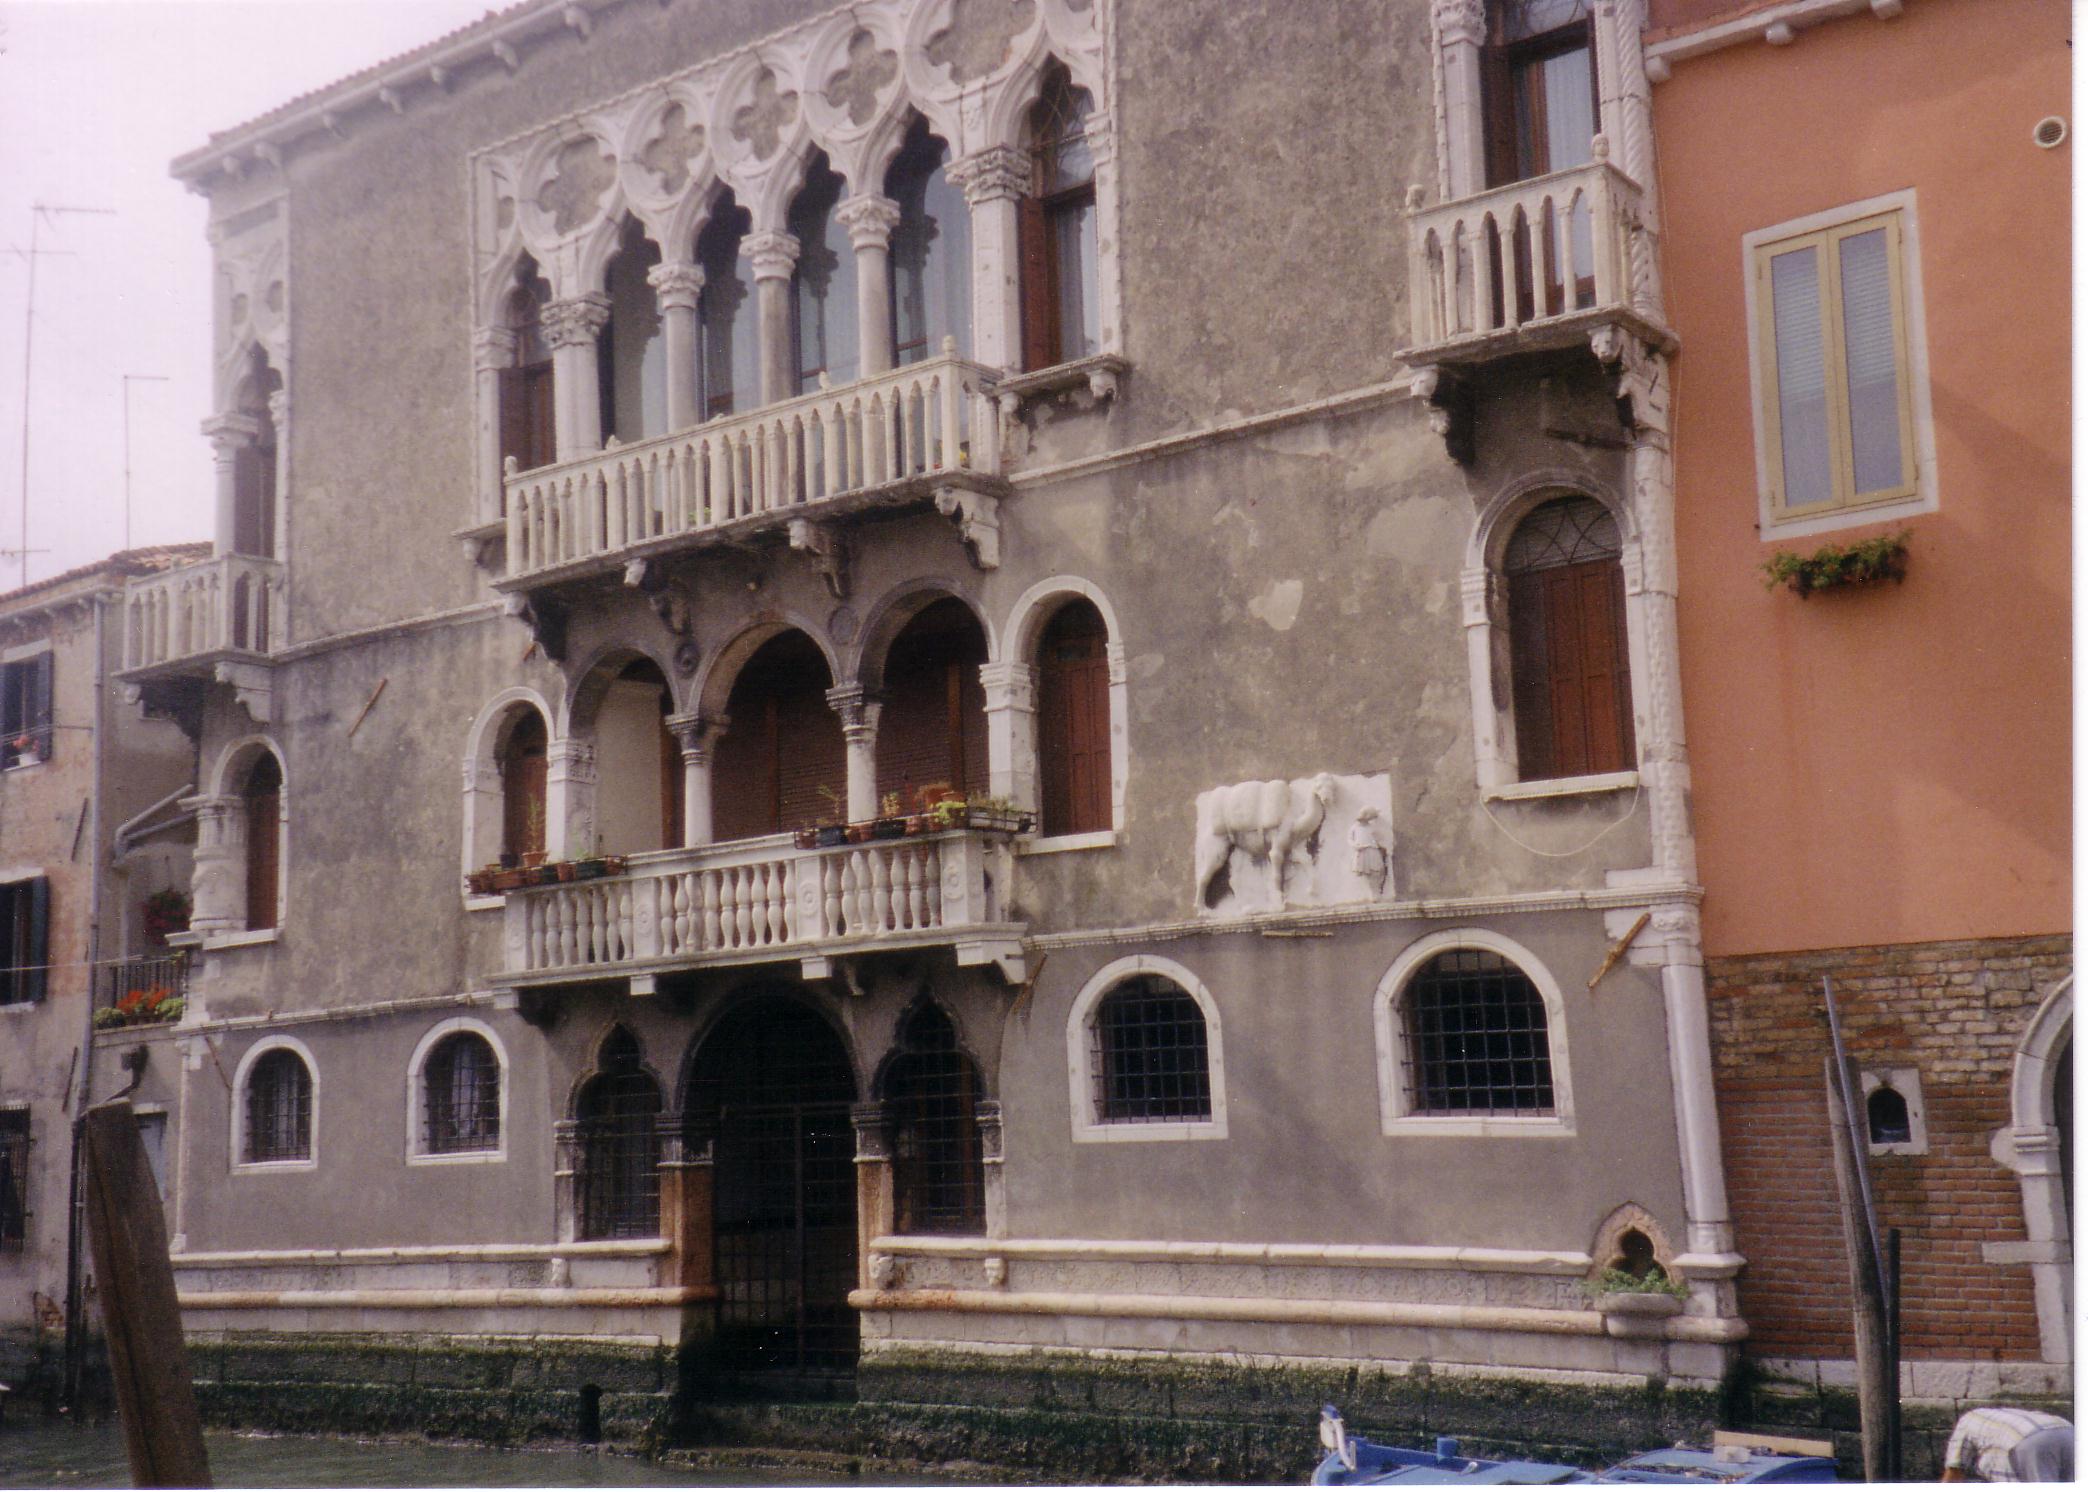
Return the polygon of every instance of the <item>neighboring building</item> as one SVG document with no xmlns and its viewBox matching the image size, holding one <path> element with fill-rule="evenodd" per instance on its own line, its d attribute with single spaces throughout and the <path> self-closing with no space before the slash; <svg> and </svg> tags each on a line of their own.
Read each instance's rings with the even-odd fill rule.
<svg viewBox="0 0 2088 1492">
<path fill-rule="evenodd" d="M 818 1377 L 939 1363 L 965 1393 L 1013 1351 L 1431 1366 L 1437 1375 L 1548 1371 L 1590 1386 L 1716 1384 L 1742 1336 L 1713 1102 L 1681 727 L 1665 372 L 1647 99 L 1634 2 L 1241 7 L 1214 0 L 959 0 L 653 5 L 522 4 L 216 138 L 175 167 L 209 202 L 218 273 L 218 555 L 130 587 L 124 679 L 198 735 L 192 1001 L 140 1091 L 180 1115 L 172 1242 L 190 1330 L 574 1336 L 680 1350 L 705 1368 Z M 1579 1286 L 1621 1259 L 1686 1280 L 1684 1315 L 1608 1322 Z M 945 792 L 1001 801 L 907 825 Z M 513 886 L 546 853 L 572 880 Z"/>
<path fill-rule="evenodd" d="M 41 1353 L 57 1350 L 66 1301 L 72 1123 L 90 1075 L 82 1066 L 94 995 L 102 1004 L 179 977 L 178 966 L 125 962 L 147 951 L 145 903 L 155 893 L 186 888 L 188 855 L 176 841 L 159 841 L 116 859 L 110 851 L 117 831 L 163 799 L 170 805 L 189 779 L 194 747 L 173 725 L 139 720 L 116 686 L 124 583 L 193 561 L 208 550 L 199 543 L 128 551 L 0 595 L 0 1376 L 17 1385 Z M 121 1085 L 104 1069 L 92 1075 L 96 1096 Z"/>
<path fill-rule="evenodd" d="M 1692 751 L 1713 1038 L 1752 1356 L 1795 1377 L 1846 1381 L 1852 1348 L 1848 1282 L 1823 1125 L 1821 979 L 1831 976 L 1852 1059 L 1862 1072 L 1881 1225 L 1904 1228 L 1904 1347 L 1909 1391 L 1923 1399 L 2071 1391 L 2071 794 L 2068 12 L 2037 0 L 1920 0 L 1756 6 L 1707 0 L 1654 0 L 1648 50 L 1660 154 L 1669 302 L 1680 343 L 1675 390 L 1684 698 Z M 1798 595 L 1763 585 L 1765 560 L 1904 534 L 1904 580 Z"/>
</svg>

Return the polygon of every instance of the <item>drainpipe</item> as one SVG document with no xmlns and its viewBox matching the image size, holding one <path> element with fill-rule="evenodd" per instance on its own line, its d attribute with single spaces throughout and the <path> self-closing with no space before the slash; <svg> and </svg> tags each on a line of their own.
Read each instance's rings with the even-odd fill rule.
<svg viewBox="0 0 2088 1492">
<path fill-rule="evenodd" d="M 80 1077 L 74 1093 L 69 1164 L 69 1182 L 63 1404 L 77 1416 L 85 1347 L 83 1243 L 84 1204 L 82 1132 L 93 1079 L 95 986 L 99 974 L 105 864 L 102 814 L 106 758 L 106 619 L 111 596 L 106 593 L 95 597 L 91 799 L 94 832 L 90 840 L 90 914 L 88 930 L 87 988 L 82 1010 Z"/>
</svg>

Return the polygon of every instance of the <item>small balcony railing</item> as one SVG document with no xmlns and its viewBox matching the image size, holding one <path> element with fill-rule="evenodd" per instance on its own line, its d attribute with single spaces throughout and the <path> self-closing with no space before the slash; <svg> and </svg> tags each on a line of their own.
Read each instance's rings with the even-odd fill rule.
<svg viewBox="0 0 2088 1492">
<path fill-rule="evenodd" d="M 718 419 L 692 429 L 506 476 L 507 575 L 512 580 L 595 561 L 621 561 L 631 551 L 655 552 L 665 542 L 757 520 L 818 517 L 817 506 L 958 469 L 999 476 L 998 421 L 988 370 L 959 358 L 948 341 L 942 355 L 852 383 Z"/>
<path fill-rule="evenodd" d="M 510 891 L 506 903 L 504 984 L 553 984 L 596 975 L 635 974 L 703 964 L 737 964 L 820 957 L 886 948 L 958 944 L 960 963 L 999 961 L 1017 955 L 1022 928 L 1003 920 L 1012 857 L 1006 832 L 959 829 L 805 850 L 781 835 L 629 857 L 628 874 Z"/>
<path fill-rule="evenodd" d="M 229 653 L 265 655 L 280 645 L 284 635 L 286 595 L 284 567 L 274 559 L 232 554 L 126 583 L 123 668 L 127 672 L 154 669 Z"/>
<path fill-rule="evenodd" d="M 1605 159 L 1430 207 L 1410 206 L 1411 363 L 1468 361 L 1579 338 L 1591 323 L 1622 318 L 1656 328 L 1661 316 L 1633 263 L 1651 250 L 1640 238 L 1641 191 L 1636 184 Z"/>
</svg>

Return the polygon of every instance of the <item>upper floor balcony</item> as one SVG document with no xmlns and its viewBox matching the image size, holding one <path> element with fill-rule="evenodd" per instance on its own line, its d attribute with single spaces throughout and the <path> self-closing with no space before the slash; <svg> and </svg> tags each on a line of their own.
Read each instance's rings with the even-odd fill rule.
<svg viewBox="0 0 2088 1492">
<path fill-rule="evenodd" d="M 281 644 L 285 629 L 286 590 L 284 565 L 275 559 L 228 553 L 190 566 L 128 581 L 125 597 L 123 674 L 133 681 L 189 675 L 210 676 L 219 662 L 263 662 Z"/>
<path fill-rule="evenodd" d="M 799 961 L 808 977 L 824 977 L 854 954 L 907 948 L 952 947 L 960 964 L 997 963 L 1012 982 L 1023 978 L 1022 925 L 1006 919 L 1013 858 L 1007 831 L 958 827 L 939 832 L 806 849 L 782 835 L 630 856 L 627 874 L 512 890 L 506 896 L 503 967 L 492 982 L 511 987 L 537 987 L 622 977 L 645 989 L 660 975 L 696 967 Z"/>
<path fill-rule="evenodd" d="M 613 571 L 629 563 L 879 507 L 932 501 L 963 518 L 983 565 L 994 562 L 973 526 L 977 502 L 1002 493 L 998 419 L 989 370 L 960 358 L 948 339 L 940 355 L 847 384 L 718 418 L 686 430 L 505 476 L 506 561 L 502 589 L 519 589 Z"/>
<path fill-rule="evenodd" d="M 1654 288 L 1651 241 L 1644 227 L 1642 190 L 1607 158 L 1606 143 L 1598 136 L 1593 161 L 1428 207 L 1415 187 L 1409 199 L 1410 366 L 1470 366 L 1527 352 L 1584 344 L 1599 326 L 1621 326 L 1650 346 L 1672 346 Z"/>
</svg>

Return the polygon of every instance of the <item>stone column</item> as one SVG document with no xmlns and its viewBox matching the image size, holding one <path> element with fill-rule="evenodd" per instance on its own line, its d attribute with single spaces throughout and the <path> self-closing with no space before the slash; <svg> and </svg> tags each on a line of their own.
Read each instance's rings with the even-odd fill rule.
<svg viewBox="0 0 2088 1492">
<path fill-rule="evenodd" d="M 235 552 L 237 509 L 237 463 L 240 453 L 256 444 L 260 433 L 259 422 L 249 416 L 234 413 L 219 415 L 205 420 L 200 427 L 213 449 L 216 506 L 213 554 L 223 556 Z"/>
<path fill-rule="evenodd" d="M 550 742 L 547 751 L 546 855 L 551 861 L 573 858 L 576 851 L 590 851 L 594 848 L 595 798 L 597 783 L 596 753 L 592 744 L 568 738 Z"/>
<path fill-rule="evenodd" d="M 244 800 L 237 795 L 198 795 L 181 800 L 178 807 L 197 816 L 197 841 L 193 854 L 190 930 L 206 937 L 245 930 L 246 913 L 246 817 Z"/>
<path fill-rule="evenodd" d="M 971 214 L 972 244 L 973 358 L 978 362 L 993 368 L 1019 368 L 1022 358 L 1018 201 L 1029 190 L 1031 171 L 1027 153 L 998 145 L 949 163 L 945 175 L 964 192 Z"/>
<path fill-rule="evenodd" d="M 1086 121 L 1085 135 L 1094 164 L 1093 175 L 1095 193 L 1097 334 L 1095 352 L 1117 353 L 1121 351 L 1119 290 L 1121 282 L 1117 269 L 1116 234 L 1119 181 L 1117 135 L 1108 112 L 1096 109 Z M 1091 390 L 1100 387 L 1091 380 Z"/>
<path fill-rule="evenodd" d="M 866 1289 L 887 1289 L 893 1280 L 888 1256 L 873 1251 L 874 1241 L 891 1235 L 895 1231 L 892 1174 L 884 1104 L 874 1102 L 855 1105 L 850 1111 L 856 1134 L 859 1258 L 859 1287 Z"/>
<path fill-rule="evenodd" d="M 594 292 L 546 304 L 543 314 L 546 336 L 552 347 L 557 459 L 564 461 L 599 451 L 602 444 L 599 371 L 596 352 L 597 338 L 609 321 L 610 303 L 606 294 Z"/>
<path fill-rule="evenodd" d="M 269 394 L 268 406 L 275 444 L 275 469 L 274 512 L 271 516 L 272 558 L 286 559 L 290 553 L 288 527 L 290 507 L 290 441 L 289 437 L 290 399 L 287 389 L 280 388 Z M 278 635 L 271 629 L 271 636 Z"/>
<path fill-rule="evenodd" d="M 702 267 L 688 262 L 664 262 L 650 268 L 647 279 L 655 290 L 663 324 L 668 428 L 677 432 L 701 423 L 696 376 L 699 297 L 706 280 Z"/>
<path fill-rule="evenodd" d="M 793 396 L 796 371 L 790 301 L 793 273 L 800 250 L 798 240 L 788 232 L 766 231 L 749 234 L 742 242 L 741 251 L 752 266 L 756 284 L 761 402 L 767 405 Z"/>
<path fill-rule="evenodd" d="M 986 1236 L 993 1238 L 1005 1237 L 1007 1230 L 1004 1172 L 1004 1153 L 1002 1107 L 998 1100 L 982 1099 L 975 1104 L 975 1119 L 980 1141 L 983 1178 Z"/>
<path fill-rule="evenodd" d="M 581 1198 L 579 1192 L 581 1157 L 578 1120 L 562 1119 L 554 1122 L 554 1206 L 557 1241 L 563 1243 L 576 1241 L 580 1235 L 581 1215 Z M 554 1273 L 566 1275 L 565 1260 L 554 1260 Z M 567 1281 L 561 1277 L 553 1282 L 562 1285 Z"/>
<path fill-rule="evenodd" d="M 713 749 L 730 724 L 726 717 L 690 712 L 668 716 L 665 723 L 676 739 L 680 749 L 684 775 L 684 848 L 693 848 L 712 843 L 714 839 L 711 766 Z"/>
<path fill-rule="evenodd" d="M 679 1118 L 662 1116 L 657 1126 L 660 1143 L 660 1219 L 662 1236 L 671 1246 L 668 1266 L 673 1276 L 663 1283 L 694 1291 L 710 1292 L 715 1284 L 713 1209 L 713 1136 L 685 1137 Z"/>
<path fill-rule="evenodd" d="M 504 512 L 501 387 L 501 372 L 513 368 L 519 340 L 514 329 L 496 326 L 478 329 L 473 342 L 476 393 L 477 515 L 480 522 L 491 522 Z"/>
<path fill-rule="evenodd" d="M 856 256 L 859 357 L 863 377 L 889 371 L 894 365 L 894 336 L 888 239 L 900 220 L 900 204 L 880 195 L 862 193 L 841 203 L 835 215 L 848 231 Z"/>
<path fill-rule="evenodd" d="M 845 742 L 847 773 L 847 815 L 849 822 L 860 822 L 878 816 L 876 753 L 877 730 L 883 702 L 860 685 L 852 684 L 829 689 L 825 699 L 841 718 Z"/>
<path fill-rule="evenodd" d="M 992 794 L 1031 809 L 1040 808 L 1035 719 L 1036 668 L 1026 663 L 1005 661 L 980 665 L 980 676 L 984 688 L 989 760 L 989 788 Z"/>
<path fill-rule="evenodd" d="M 1486 41 L 1487 23 L 1484 0 L 1434 0 L 1432 11 L 1441 71 L 1445 156 L 1442 186 L 1448 201 L 1472 196 L 1486 189 L 1485 141 L 1486 134 L 1481 77 L 1481 53 Z"/>
</svg>

